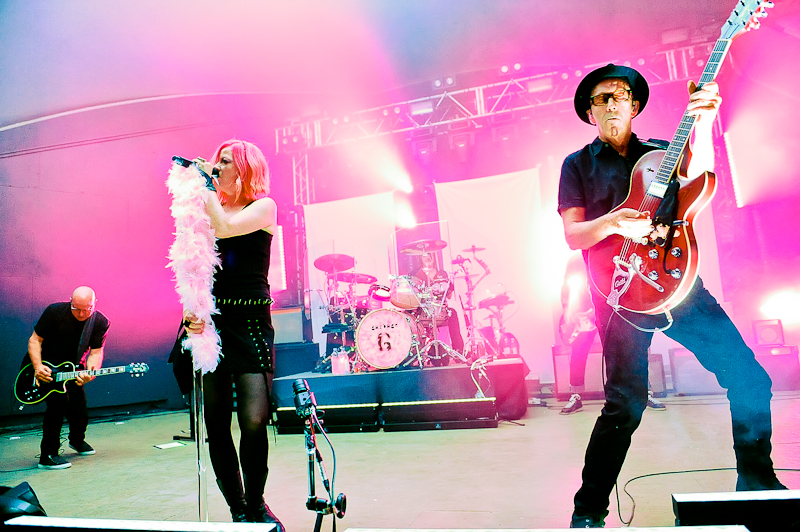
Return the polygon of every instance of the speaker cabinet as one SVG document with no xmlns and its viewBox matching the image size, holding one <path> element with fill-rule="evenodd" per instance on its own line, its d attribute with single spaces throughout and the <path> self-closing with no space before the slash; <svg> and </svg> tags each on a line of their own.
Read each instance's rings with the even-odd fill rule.
<svg viewBox="0 0 800 532">
<path fill-rule="evenodd" d="M 683 395 L 708 394 L 721 394 L 726 392 L 718 383 L 715 376 L 701 365 L 693 353 L 684 348 L 670 349 L 670 364 L 672 373 L 673 385 L 676 394 Z M 800 363 L 797 346 L 757 346 L 753 348 L 757 360 L 766 370 L 773 382 L 772 391 L 790 391 L 800 389 Z"/>
<path fill-rule="evenodd" d="M 583 398 L 596 399 L 604 399 L 604 370 L 601 349 L 594 345 L 587 358 L 584 380 L 584 391 L 580 393 Z M 571 346 L 555 345 L 551 348 L 553 353 L 554 372 L 556 384 L 556 397 L 560 400 L 567 400 L 570 395 L 570 368 Z"/>
<path fill-rule="evenodd" d="M 301 343 L 284 343 L 275 345 L 275 378 L 312 371 L 315 367 L 320 358 L 319 348 L 319 344 L 315 343 Z"/>
<path fill-rule="evenodd" d="M 290 308 L 271 308 L 271 314 L 272 320 L 275 331 L 275 344 L 292 343 L 299 343 L 311 340 L 311 321 L 306 319 L 302 307 L 292 307 Z"/>
<path fill-rule="evenodd" d="M 759 346 L 784 346 L 784 337 L 781 319 L 773 319 L 771 320 L 758 320 L 753 322 L 753 330 L 755 343 Z"/>
<path fill-rule="evenodd" d="M 751 532 L 800 531 L 800 490 L 787 490 L 785 491 L 751 491 L 723 493 L 704 493 L 672 494 L 673 507 L 677 526 L 729 525 L 743 525 Z"/>
</svg>

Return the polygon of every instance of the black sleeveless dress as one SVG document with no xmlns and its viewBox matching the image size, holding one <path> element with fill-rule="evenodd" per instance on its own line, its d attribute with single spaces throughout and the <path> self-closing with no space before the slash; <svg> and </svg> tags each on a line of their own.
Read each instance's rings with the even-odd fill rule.
<svg viewBox="0 0 800 532">
<path fill-rule="evenodd" d="M 212 317 L 221 338 L 222 358 L 216 370 L 234 374 L 247 373 L 273 373 L 274 333 L 270 312 L 271 297 L 269 292 L 268 275 L 272 235 L 262 229 L 252 233 L 218 240 L 217 244 L 222 264 L 215 271 L 213 292 L 220 314 Z"/>
</svg>

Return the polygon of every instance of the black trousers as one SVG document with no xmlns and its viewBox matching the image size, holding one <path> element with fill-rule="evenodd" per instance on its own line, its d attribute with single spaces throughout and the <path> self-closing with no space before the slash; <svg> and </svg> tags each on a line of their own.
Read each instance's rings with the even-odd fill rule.
<svg viewBox="0 0 800 532">
<path fill-rule="evenodd" d="M 771 380 L 725 312 L 699 280 L 685 300 L 671 312 L 675 323 L 664 333 L 693 352 L 701 364 L 716 375 L 720 385 L 727 390 L 732 420 L 733 444 L 740 479 L 744 476 L 757 479 L 775 478 L 771 458 Z M 638 330 L 614 313 L 603 297 L 594 295 L 594 303 L 607 371 L 607 381 L 605 385 L 605 405 L 594 427 L 586 453 L 581 487 L 574 497 L 576 515 L 603 517 L 608 514 L 609 496 L 616 481 L 631 442 L 631 436 L 638 426 L 647 401 L 648 379 L 648 351 L 653 333 Z M 664 327 L 667 323 L 664 315 L 648 316 L 623 312 L 623 316 L 644 328 Z"/>
<path fill-rule="evenodd" d="M 578 334 L 572 344 L 570 360 L 570 386 L 575 387 L 583 387 L 585 384 L 585 371 L 588 355 L 597 333 L 596 329 L 589 331 L 585 331 Z"/>
<path fill-rule="evenodd" d="M 73 381 L 66 381 L 66 393 L 52 393 L 45 399 L 47 407 L 43 419 L 43 433 L 40 447 L 42 455 L 58 455 L 61 444 L 61 433 L 65 416 L 69 424 L 69 442 L 79 443 L 84 441 L 88 423 L 88 414 L 87 403 L 84 388 Z"/>
</svg>

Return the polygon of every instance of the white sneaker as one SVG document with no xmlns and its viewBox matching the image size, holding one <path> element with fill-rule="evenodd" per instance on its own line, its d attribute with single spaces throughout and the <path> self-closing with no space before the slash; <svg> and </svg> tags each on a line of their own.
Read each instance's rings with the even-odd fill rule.
<svg viewBox="0 0 800 532">
<path fill-rule="evenodd" d="M 583 405 L 582 404 L 581 397 L 578 393 L 573 393 L 564 407 L 560 412 L 560 414 L 567 415 L 575 412 L 581 409 Z"/>
</svg>

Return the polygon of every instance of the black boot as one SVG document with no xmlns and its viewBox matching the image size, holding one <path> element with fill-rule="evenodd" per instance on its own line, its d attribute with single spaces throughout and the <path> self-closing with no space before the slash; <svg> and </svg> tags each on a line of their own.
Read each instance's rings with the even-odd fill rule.
<svg viewBox="0 0 800 532">
<path fill-rule="evenodd" d="M 770 437 L 763 437 L 751 443 L 734 446 L 737 462 L 737 471 L 738 475 L 736 487 L 736 491 L 784 490 L 789 489 L 779 481 L 774 471 L 773 463 L 770 457 L 771 451 Z"/>
<path fill-rule="evenodd" d="M 278 518 L 273 513 L 263 499 L 263 495 L 267 477 L 267 471 L 262 475 L 244 475 L 245 495 L 249 518 L 251 522 L 260 523 L 272 523 L 277 525 L 276 532 L 285 532 L 285 528 Z"/>
<path fill-rule="evenodd" d="M 217 483 L 230 509 L 233 522 L 250 522 L 248 518 L 248 511 L 243 489 L 240 472 L 236 470 L 235 474 L 227 475 L 224 479 L 217 477 Z"/>
</svg>

